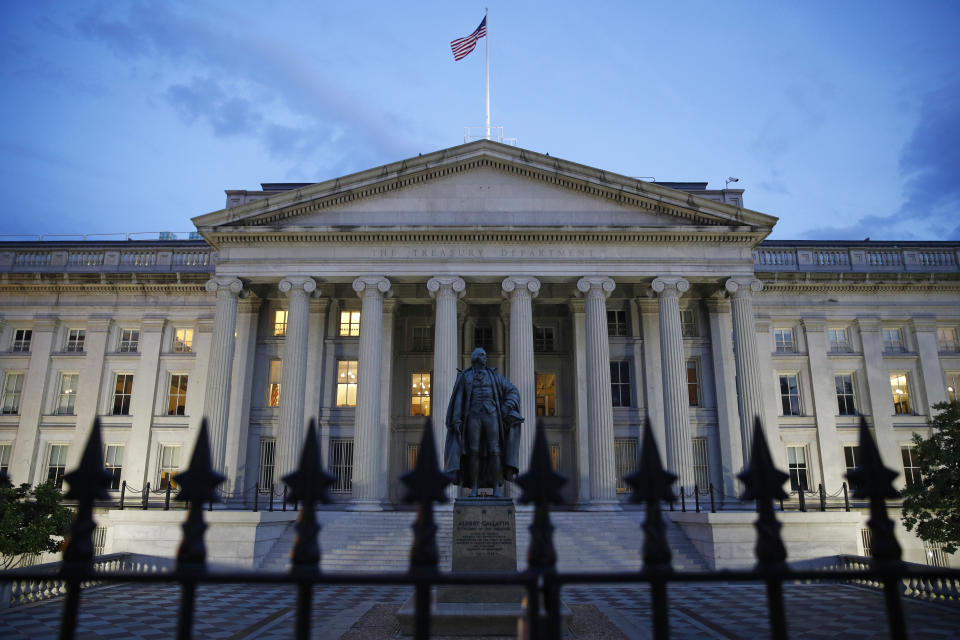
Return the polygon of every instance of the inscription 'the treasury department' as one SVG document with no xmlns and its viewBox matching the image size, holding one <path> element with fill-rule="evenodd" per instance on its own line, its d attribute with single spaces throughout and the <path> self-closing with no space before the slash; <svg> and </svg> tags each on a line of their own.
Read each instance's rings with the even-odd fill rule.
<svg viewBox="0 0 960 640">
<path fill-rule="evenodd" d="M 373 258 L 438 258 L 449 259 L 462 258 L 485 259 L 519 258 L 523 259 L 550 258 L 583 258 L 600 257 L 593 248 L 561 248 L 539 247 L 438 247 L 384 247 L 373 249 Z"/>
</svg>

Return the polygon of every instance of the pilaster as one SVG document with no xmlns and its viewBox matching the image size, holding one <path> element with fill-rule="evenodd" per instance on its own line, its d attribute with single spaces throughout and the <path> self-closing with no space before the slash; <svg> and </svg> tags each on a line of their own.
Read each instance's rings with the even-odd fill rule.
<svg viewBox="0 0 960 640">
<path fill-rule="evenodd" d="M 837 434 L 836 417 L 838 410 L 835 381 L 833 371 L 828 359 L 829 342 L 826 336 L 826 324 L 824 319 L 804 318 L 802 322 L 806 338 L 807 348 L 820 454 L 821 474 L 826 492 L 837 492 L 845 480 L 843 476 L 845 465 L 841 445 Z"/>
<path fill-rule="evenodd" d="M 661 368 L 661 357 L 659 326 L 659 303 L 653 296 L 657 295 L 651 290 L 647 291 L 649 298 L 637 298 L 636 303 L 640 314 L 643 345 L 642 352 L 642 364 L 636 363 L 637 368 L 643 367 L 644 393 L 644 406 L 662 459 L 666 459 L 667 454 L 666 443 L 667 439 L 664 416 L 663 389 L 663 378 Z"/>
<path fill-rule="evenodd" d="M 396 312 L 400 302 L 396 299 L 388 296 L 383 299 L 381 374 L 380 378 L 383 382 L 381 386 L 380 421 L 379 432 L 381 436 L 381 445 L 376 452 L 377 456 L 378 473 L 375 486 L 381 503 L 385 504 L 389 503 L 389 473 L 390 447 L 392 441 L 390 423 L 393 380 L 394 329 Z"/>
<path fill-rule="evenodd" d="M 30 348 L 30 358 L 22 389 L 20 419 L 10 460 L 9 477 L 15 485 L 27 482 L 32 483 L 37 474 L 37 467 L 43 463 L 39 458 L 38 446 L 39 426 L 44 407 L 53 341 L 58 327 L 58 319 L 54 316 L 35 316 L 32 326 L 32 338 Z M 57 381 L 52 381 L 54 389 Z"/>
<path fill-rule="evenodd" d="M 947 401 L 943 370 L 939 357 L 939 350 L 936 319 L 932 317 L 914 318 L 912 322 L 916 338 L 920 363 L 921 375 L 923 379 L 923 385 L 929 409 L 927 415 L 933 416 L 935 412 L 933 405 Z"/>
<path fill-rule="evenodd" d="M 71 445 L 68 451 L 67 468 L 73 468 L 77 466 L 80 459 L 94 419 L 99 414 L 98 410 L 104 377 L 108 376 L 107 385 L 115 383 L 109 373 L 104 371 L 104 364 L 111 321 L 109 317 L 101 316 L 91 316 L 86 323 L 86 335 L 84 343 L 85 356 L 77 391 L 76 408 L 76 424 Z M 134 375 L 133 385 L 139 384 L 136 375 Z M 105 412 L 110 414 L 113 402 Z"/>
<path fill-rule="evenodd" d="M 883 345 L 880 321 L 875 318 L 858 318 L 857 322 L 861 338 L 874 432 L 880 453 L 886 467 L 896 470 L 902 470 L 898 441 L 893 429 L 894 408 L 890 383 L 889 369 L 883 358 Z M 901 474 L 897 481 L 902 485 L 903 479 Z"/>
<path fill-rule="evenodd" d="M 141 490 L 148 480 L 150 442 L 158 385 L 166 384 L 165 380 L 159 380 L 159 365 L 166 319 L 160 316 L 147 316 L 140 324 L 140 357 L 134 376 L 134 382 L 131 398 L 131 431 L 124 450 L 123 478 L 135 489 Z M 190 382 L 188 378 L 188 399 Z"/>
<path fill-rule="evenodd" d="M 732 319 L 731 306 L 728 300 L 722 297 L 714 296 L 706 300 L 710 329 L 712 358 L 714 370 L 715 395 L 717 404 L 718 431 L 721 459 L 722 492 L 726 495 L 737 495 L 736 476 L 744 467 L 743 449 L 741 439 L 739 410 L 736 400 L 736 369 L 732 337 Z"/>
<path fill-rule="evenodd" d="M 246 489 L 247 454 L 251 400 L 254 394 L 253 383 L 258 317 L 261 300 L 249 298 L 239 301 L 238 307 L 235 354 L 231 380 L 231 392 L 229 414 L 232 418 L 227 434 L 225 465 L 226 489 L 236 495 Z"/>
<path fill-rule="evenodd" d="M 575 385 L 574 404 L 576 427 L 576 449 L 577 455 L 576 466 L 578 474 L 578 501 L 584 505 L 590 501 L 590 469 L 589 420 L 587 392 L 585 302 L 581 297 L 568 301 L 573 325 Z"/>
</svg>

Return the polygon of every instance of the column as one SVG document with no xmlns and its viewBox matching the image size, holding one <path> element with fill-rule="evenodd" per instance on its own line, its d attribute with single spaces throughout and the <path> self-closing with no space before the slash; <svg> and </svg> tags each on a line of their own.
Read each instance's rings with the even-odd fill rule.
<svg viewBox="0 0 960 640">
<path fill-rule="evenodd" d="M 947 398 L 943 371 L 939 357 L 939 348 L 937 334 L 937 327 L 935 317 L 927 318 L 914 318 L 912 322 L 914 328 L 920 362 L 921 375 L 929 409 L 927 415 L 932 417 L 936 411 L 932 408 L 936 404 L 946 402 Z"/>
<path fill-rule="evenodd" d="M 661 354 L 659 330 L 659 304 L 656 299 L 640 298 L 635 301 L 640 312 L 643 347 L 642 362 L 645 398 L 646 416 L 650 421 L 652 429 L 662 461 L 667 455 L 666 443 L 667 439 L 664 415 L 663 377 L 661 371 Z M 647 295 L 655 295 L 651 289 Z"/>
<path fill-rule="evenodd" d="M 355 412 L 352 508 L 356 510 L 381 510 L 380 497 L 382 493 L 377 486 L 380 465 L 378 461 L 383 452 L 386 435 L 381 427 L 381 363 L 383 319 L 383 295 L 390 291 L 391 283 L 383 276 L 363 276 L 353 281 L 353 288 L 361 298 L 361 326 L 359 344 L 357 408 Z"/>
<path fill-rule="evenodd" d="M 652 289 L 658 294 L 659 302 L 658 307 L 664 406 L 664 419 L 666 435 L 667 469 L 678 476 L 677 484 L 688 490 L 694 486 L 692 444 L 690 435 L 689 404 L 686 377 L 686 360 L 682 332 L 679 297 L 689 289 L 689 282 L 683 278 L 673 277 L 659 277 L 653 280 Z"/>
<path fill-rule="evenodd" d="M 278 283 L 280 291 L 288 296 L 287 324 L 281 366 L 281 386 L 278 428 L 276 442 L 276 470 L 278 479 L 291 472 L 297 468 L 305 434 L 304 415 L 308 350 L 309 320 L 309 298 L 317 289 L 316 283 L 311 277 L 286 277 Z"/>
<path fill-rule="evenodd" d="M 722 490 L 724 494 L 732 496 L 737 495 L 736 475 L 745 467 L 741 439 L 739 412 L 736 400 L 736 372 L 732 336 L 731 304 L 724 298 L 715 296 L 707 299 L 707 306 L 710 329 L 715 388 L 722 473 Z"/>
<path fill-rule="evenodd" d="M 159 364 L 163 341 L 163 334 L 166 322 L 164 318 L 159 316 L 151 316 L 143 319 L 140 326 L 140 357 L 134 376 L 134 382 L 131 398 L 131 431 L 124 448 L 123 477 L 133 489 L 141 490 L 147 481 L 155 482 L 147 476 L 150 465 L 149 455 L 151 440 L 151 430 L 155 409 L 155 403 L 158 384 L 166 384 L 166 380 L 159 380 Z M 177 354 L 184 358 L 194 358 L 194 354 Z M 188 381 L 188 403 L 190 400 L 190 390 Z"/>
<path fill-rule="evenodd" d="M 76 408 L 76 422 L 72 441 L 68 453 L 67 469 L 71 469 L 77 466 L 91 430 L 93 420 L 99 414 L 98 408 L 104 375 L 108 376 L 107 385 L 114 385 L 112 372 L 103 370 L 109 331 L 111 322 L 109 317 L 90 317 L 86 324 L 86 335 L 84 345 L 85 355 L 77 391 Z M 111 390 L 110 405 L 104 413 L 112 412 L 112 392 Z M 134 376 L 134 386 L 139 382 Z"/>
<path fill-rule="evenodd" d="M 238 307 L 235 354 L 232 373 L 230 406 L 231 426 L 228 430 L 224 471 L 227 476 L 224 486 L 225 490 L 235 493 L 245 491 L 248 454 L 249 422 L 251 401 L 254 395 L 253 385 L 258 318 L 261 303 L 259 299 L 240 300 Z M 254 457 L 255 471 L 260 458 Z M 243 498 L 252 500 L 252 494 L 247 493 Z M 255 474 L 251 484 L 257 482 Z"/>
<path fill-rule="evenodd" d="M 427 289 L 431 297 L 435 298 L 435 325 L 433 371 L 431 382 L 431 413 L 433 430 L 439 453 L 442 457 L 443 445 L 446 437 L 445 418 L 456 377 L 459 352 L 457 334 L 457 302 L 465 294 L 465 283 L 462 278 L 455 276 L 435 276 L 427 281 Z"/>
<path fill-rule="evenodd" d="M 805 334 L 807 347 L 819 447 L 823 482 L 826 492 L 831 493 L 839 491 L 844 480 L 845 464 L 841 445 L 837 435 L 836 418 L 838 410 L 834 373 L 828 358 L 829 342 L 826 336 L 826 322 L 822 319 L 803 318 L 802 323 Z"/>
<path fill-rule="evenodd" d="M 24 377 L 24 382 L 21 397 L 20 417 L 10 461 L 9 477 L 15 486 L 27 482 L 35 484 L 37 480 L 36 466 L 45 462 L 38 459 L 38 445 L 39 425 L 44 409 L 44 398 L 48 396 L 47 389 L 52 348 L 58 324 L 57 318 L 53 316 L 36 316 L 33 321 L 29 365 Z M 51 392 L 56 393 L 57 380 L 51 380 Z"/>
<path fill-rule="evenodd" d="M 590 473 L 589 418 L 587 401 L 586 339 L 585 301 L 577 297 L 569 302 L 570 311 L 573 322 L 575 385 L 575 406 L 578 488 L 578 501 L 583 504 L 589 503 L 590 497 Z"/>
<path fill-rule="evenodd" d="M 763 397 L 757 349 L 755 322 L 752 295 L 762 289 L 762 283 L 757 279 L 750 277 L 728 279 L 725 283 L 725 288 L 731 295 L 733 321 L 734 347 L 737 379 L 741 437 L 744 460 L 749 460 L 752 443 L 753 426 L 756 417 L 763 419 Z M 775 425 L 764 425 L 768 433 Z M 771 447 L 776 445 L 772 442 L 768 442 Z"/>
<path fill-rule="evenodd" d="M 610 385 L 610 358 L 606 311 L 606 300 L 615 288 L 615 282 L 608 277 L 582 277 L 577 283 L 578 290 L 583 293 L 585 301 L 585 354 L 587 394 L 587 416 L 589 431 L 590 508 L 613 508 L 616 503 L 616 477 L 614 447 L 613 418 Z"/>
<path fill-rule="evenodd" d="M 531 456 L 536 424 L 535 381 L 533 338 L 532 302 L 539 292 L 541 284 L 536 278 L 524 276 L 512 276 L 503 280 L 502 285 L 504 296 L 508 298 L 510 303 L 509 370 L 509 379 L 519 390 L 521 401 L 521 414 L 525 420 L 521 428 L 521 441 L 518 461 L 520 473 L 525 472 Z"/>
<path fill-rule="evenodd" d="M 858 318 L 857 322 L 861 338 L 874 433 L 881 456 L 885 466 L 901 473 L 897 481 L 902 486 L 903 481 L 901 460 L 898 441 L 893 426 L 894 408 L 890 380 L 889 369 L 883 357 L 884 350 L 879 319 L 873 318 Z"/>
<path fill-rule="evenodd" d="M 239 279 L 232 277 L 214 277 L 206 283 L 206 290 L 217 295 L 212 340 L 206 382 L 204 408 L 204 415 L 207 419 L 210 438 L 212 466 L 219 471 L 224 469 L 229 411 L 230 387 L 234 350 L 238 298 L 243 289 L 243 284 Z"/>
</svg>

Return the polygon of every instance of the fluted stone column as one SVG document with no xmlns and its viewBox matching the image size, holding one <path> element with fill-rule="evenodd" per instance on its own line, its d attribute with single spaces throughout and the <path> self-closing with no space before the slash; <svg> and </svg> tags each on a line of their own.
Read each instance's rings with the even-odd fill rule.
<svg viewBox="0 0 960 640">
<path fill-rule="evenodd" d="M 504 294 L 510 301 L 509 379 L 519 390 L 521 401 L 521 413 L 525 419 L 522 429 L 518 463 L 521 474 L 528 466 L 535 434 L 536 418 L 536 395 L 533 340 L 532 302 L 539 292 L 541 284 L 536 278 L 524 276 L 512 276 L 503 280 L 502 287 Z"/>
<path fill-rule="evenodd" d="M 609 508 L 616 504 L 616 490 L 617 484 L 615 464 L 613 418 L 610 379 L 610 356 L 606 308 L 606 300 L 615 288 L 614 280 L 606 277 L 583 277 L 577 283 L 577 289 L 585 295 L 585 357 L 589 472 L 590 494 L 589 508 Z"/>
<path fill-rule="evenodd" d="M 462 278 L 454 276 L 436 276 L 428 280 L 426 287 L 430 295 L 436 300 L 433 372 L 431 383 L 431 412 L 433 430 L 438 449 L 442 453 L 446 432 L 444 421 L 455 381 L 458 361 L 457 310 L 458 299 L 463 297 L 465 290 L 465 283 Z"/>
<path fill-rule="evenodd" d="M 764 415 L 762 386 L 758 356 L 752 295 L 762 289 L 762 282 L 752 277 L 728 279 L 725 283 L 725 288 L 731 295 L 733 324 L 735 361 L 739 393 L 738 401 L 743 452 L 743 460 L 749 460 L 752 446 L 753 426 L 755 417 Z M 764 425 L 765 429 L 770 430 L 774 425 Z"/>
<path fill-rule="evenodd" d="M 307 371 L 310 297 L 317 291 L 317 284 L 311 277 L 285 277 L 279 284 L 279 290 L 288 296 L 287 324 L 282 359 L 279 422 L 276 440 L 276 475 L 278 479 L 296 469 L 305 434 L 304 413 Z"/>
<path fill-rule="evenodd" d="M 204 415 L 207 419 L 210 439 L 212 468 L 220 471 L 224 470 L 226 447 L 226 436 L 228 425 L 231 379 L 233 362 L 238 298 L 243 290 L 243 284 L 239 279 L 232 277 L 215 277 L 206 282 L 206 290 L 217 295 L 212 338 L 204 398 Z"/>
<path fill-rule="evenodd" d="M 383 338 L 383 297 L 391 288 L 390 280 L 380 276 L 362 276 L 353 281 L 353 288 L 361 299 L 361 325 L 359 345 L 357 405 L 355 415 L 354 438 L 353 491 L 352 508 L 356 510 L 377 510 L 381 508 L 380 499 L 383 494 L 377 486 L 380 466 L 380 457 L 384 455 L 388 440 L 386 430 L 381 424 L 381 353 Z"/>
<path fill-rule="evenodd" d="M 692 444 L 690 435 L 689 404 L 686 376 L 686 359 L 683 341 L 679 297 L 689 289 L 689 282 L 683 278 L 673 277 L 657 277 L 652 284 L 652 289 L 658 294 L 659 302 L 658 306 L 664 405 L 664 417 L 666 437 L 667 468 L 678 477 L 677 484 L 688 490 L 694 486 Z"/>
</svg>

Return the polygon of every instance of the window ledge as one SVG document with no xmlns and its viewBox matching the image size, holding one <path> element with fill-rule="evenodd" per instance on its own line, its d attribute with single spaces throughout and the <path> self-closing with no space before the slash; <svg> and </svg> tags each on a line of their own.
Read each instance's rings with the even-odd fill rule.
<svg viewBox="0 0 960 640">
<path fill-rule="evenodd" d="M 188 428 L 190 416 L 185 415 L 172 416 L 163 415 L 154 417 L 151 425 L 155 428 L 161 427 L 166 428 L 170 427 L 177 428 Z"/>
<path fill-rule="evenodd" d="M 778 416 L 778 422 L 781 427 L 791 427 L 816 428 L 816 420 L 814 416 Z"/>
<path fill-rule="evenodd" d="M 106 354 L 107 356 L 112 357 L 127 357 L 131 358 L 140 356 L 141 352 L 137 351 L 131 352 L 127 351 L 123 352 L 119 351 L 111 351 Z"/>
<path fill-rule="evenodd" d="M 77 415 L 60 415 L 48 414 L 41 417 L 41 426 L 64 426 L 71 427 L 75 426 L 77 419 Z"/>
<path fill-rule="evenodd" d="M 165 357 L 182 358 L 192 358 L 196 356 L 196 353 L 192 351 L 188 352 L 182 352 L 168 351 L 161 354 Z"/>
<path fill-rule="evenodd" d="M 124 415 L 107 414 L 107 415 L 98 416 L 102 426 L 119 427 L 121 426 L 128 427 L 132 426 L 132 414 Z"/>
<path fill-rule="evenodd" d="M 19 413 L 15 414 L 6 414 L 0 415 L 0 426 L 15 426 L 19 424 L 20 417 Z"/>
<path fill-rule="evenodd" d="M 928 416 L 924 415 L 904 414 L 895 414 L 890 418 L 894 421 L 893 427 L 903 427 L 912 428 L 918 426 L 928 426 Z"/>
</svg>

